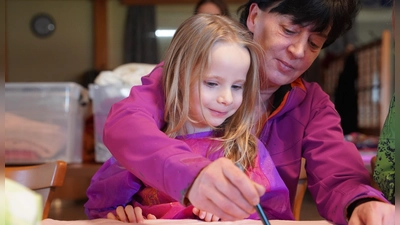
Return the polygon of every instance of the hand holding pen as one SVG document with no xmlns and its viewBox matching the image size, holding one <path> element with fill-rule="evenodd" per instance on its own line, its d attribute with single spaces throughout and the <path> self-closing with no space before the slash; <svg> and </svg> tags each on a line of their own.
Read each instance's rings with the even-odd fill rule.
<svg viewBox="0 0 400 225">
<path fill-rule="evenodd" d="M 255 207 L 257 212 L 259 216 L 261 221 L 262 221 L 263 225 L 270 225 L 269 221 L 264 212 L 260 204 L 258 203 Z M 241 164 L 237 163 L 235 164 L 243 173 L 244 171 L 244 169 Z"/>
<path fill-rule="evenodd" d="M 254 206 L 258 203 L 260 198 L 265 192 L 265 187 L 254 182 L 237 168 L 229 159 L 222 157 L 212 162 L 202 169 L 192 184 L 186 195 L 187 198 L 191 204 L 199 209 L 205 210 L 227 221 L 240 220 L 246 218 L 255 211 Z"/>
</svg>

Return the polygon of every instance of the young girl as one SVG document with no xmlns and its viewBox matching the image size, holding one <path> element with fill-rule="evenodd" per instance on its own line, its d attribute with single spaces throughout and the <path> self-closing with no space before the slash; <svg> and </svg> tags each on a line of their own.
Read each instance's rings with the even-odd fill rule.
<svg viewBox="0 0 400 225">
<path fill-rule="evenodd" d="M 125 221 L 127 216 L 132 223 L 131 218 L 138 214 L 131 205 L 142 211 L 145 216 L 152 214 L 157 218 L 170 219 L 182 219 L 199 218 L 208 221 L 219 220 L 217 216 L 195 208 L 185 201 L 189 183 L 181 171 L 172 169 L 175 164 L 186 164 L 189 168 L 197 163 L 208 164 L 215 160 L 230 160 L 229 163 L 238 163 L 244 168 L 247 176 L 267 190 L 259 202 L 269 219 L 293 219 L 289 199 L 289 192 L 278 173 L 265 146 L 251 133 L 256 132 L 257 108 L 261 106 L 260 99 L 260 86 L 265 85 L 263 71 L 263 53 L 260 47 L 252 41 L 252 35 L 238 23 L 226 17 L 206 14 L 198 14 L 187 19 L 177 30 L 168 49 L 163 67 L 154 69 L 163 69 L 163 84 L 161 88 L 165 94 L 165 119 L 167 126 L 163 129 L 166 135 L 185 142 L 198 156 L 189 158 L 182 154 L 169 153 L 170 167 L 161 173 L 152 172 L 152 167 L 160 162 L 154 157 L 154 165 L 150 165 L 142 172 L 133 174 L 121 166 L 114 158 L 110 158 L 93 177 L 91 184 L 87 191 L 88 201 L 85 205 L 85 211 L 90 219 L 107 217 Z M 181 177 L 180 182 L 169 188 L 177 195 L 169 196 L 157 189 L 163 183 L 146 183 L 141 180 L 147 176 L 163 177 L 168 176 Z M 126 130 L 121 130 L 121 135 L 134 135 L 135 129 L 128 126 Z M 254 210 L 249 219 L 260 219 Z M 142 157 L 150 157 L 144 148 Z M 148 137 L 145 141 L 151 142 L 153 137 Z M 116 217 L 114 213 L 118 206 L 124 206 L 118 208 Z"/>
</svg>

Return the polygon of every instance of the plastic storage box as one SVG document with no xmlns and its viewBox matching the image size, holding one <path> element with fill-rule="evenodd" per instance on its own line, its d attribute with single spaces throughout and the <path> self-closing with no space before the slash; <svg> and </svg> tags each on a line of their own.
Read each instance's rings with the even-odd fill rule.
<svg viewBox="0 0 400 225">
<path fill-rule="evenodd" d="M 78 163 L 82 162 L 84 119 L 84 115 L 87 102 L 87 93 L 83 87 L 75 83 L 70 82 L 50 83 L 30 82 L 32 83 L 5 83 L 5 164 L 34 164 L 47 162 L 57 160 L 62 160 L 68 163 Z"/>
<path fill-rule="evenodd" d="M 105 85 L 89 84 L 89 95 L 92 100 L 92 106 L 94 118 L 94 122 L 95 150 L 95 162 L 104 162 L 111 157 L 111 154 L 107 148 L 103 143 L 103 131 L 106 120 L 112 105 L 117 102 L 125 98 L 129 95 L 132 85 Z"/>
</svg>

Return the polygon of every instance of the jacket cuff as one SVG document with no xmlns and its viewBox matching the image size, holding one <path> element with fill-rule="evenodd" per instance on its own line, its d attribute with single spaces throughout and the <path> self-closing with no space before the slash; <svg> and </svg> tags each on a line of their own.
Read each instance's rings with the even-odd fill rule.
<svg viewBox="0 0 400 225">
<path fill-rule="evenodd" d="M 352 214 L 355 208 L 360 205 L 367 202 L 372 201 L 380 201 L 379 199 L 373 198 L 360 198 L 362 199 L 358 199 L 351 203 L 349 205 L 347 208 L 347 213 L 346 217 L 347 221 L 350 220 Z"/>
</svg>

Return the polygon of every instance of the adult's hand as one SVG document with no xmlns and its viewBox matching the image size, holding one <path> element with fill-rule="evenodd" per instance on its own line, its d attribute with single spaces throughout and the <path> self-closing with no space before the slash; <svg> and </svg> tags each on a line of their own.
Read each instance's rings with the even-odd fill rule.
<svg viewBox="0 0 400 225">
<path fill-rule="evenodd" d="M 211 163 L 202 170 L 196 178 L 187 194 L 187 197 L 194 207 L 213 214 L 223 220 L 238 220 L 246 218 L 251 214 L 255 212 L 255 205 L 259 203 L 260 197 L 265 193 L 265 187 L 254 182 L 243 173 L 240 169 L 236 167 L 232 161 L 226 158 L 219 158 Z"/>
<path fill-rule="evenodd" d="M 352 213 L 348 224 L 351 225 L 395 225 L 395 206 L 391 204 L 378 201 L 368 201 L 357 206 Z"/>
</svg>

